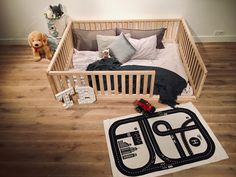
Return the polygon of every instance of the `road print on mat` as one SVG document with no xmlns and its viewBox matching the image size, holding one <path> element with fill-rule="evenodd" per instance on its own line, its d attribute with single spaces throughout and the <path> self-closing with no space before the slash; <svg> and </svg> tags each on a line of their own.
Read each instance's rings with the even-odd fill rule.
<svg viewBox="0 0 236 177">
<path fill-rule="evenodd" d="M 145 117 L 142 115 L 137 115 L 129 118 L 118 120 L 110 124 L 110 127 L 108 131 L 110 144 L 110 147 L 115 165 L 119 172 L 125 176 L 140 176 L 151 173 L 163 171 L 181 166 L 208 159 L 214 155 L 216 147 L 214 142 L 211 136 L 205 128 L 194 112 L 186 108 L 178 107 L 179 108 L 165 110 L 153 113 L 149 118 Z"/>
</svg>

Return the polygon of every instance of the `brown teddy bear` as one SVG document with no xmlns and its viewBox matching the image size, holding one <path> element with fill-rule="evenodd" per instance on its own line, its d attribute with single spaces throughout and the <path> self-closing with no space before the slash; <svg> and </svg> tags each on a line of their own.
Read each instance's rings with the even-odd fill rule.
<svg viewBox="0 0 236 177">
<path fill-rule="evenodd" d="M 28 36 L 28 42 L 30 47 L 32 48 L 34 60 L 37 61 L 39 61 L 44 57 L 50 60 L 52 59 L 52 53 L 48 45 L 47 36 L 43 33 L 36 31 L 32 31 Z"/>
</svg>

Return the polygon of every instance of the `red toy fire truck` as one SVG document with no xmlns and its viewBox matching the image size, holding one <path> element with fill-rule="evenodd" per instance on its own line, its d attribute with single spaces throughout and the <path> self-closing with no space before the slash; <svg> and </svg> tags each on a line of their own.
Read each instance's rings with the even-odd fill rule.
<svg viewBox="0 0 236 177">
<path fill-rule="evenodd" d="M 151 114 L 155 112 L 156 108 L 153 106 L 147 101 L 143 99 L 139 99 L 141 100 L 136 100 L 134 104 L 136 105 L 136 108 L 135 108 L 137 112 L 142 113 L 144 113 L 142 114 L 146 117 L 149 117 Z"/>
</svg>

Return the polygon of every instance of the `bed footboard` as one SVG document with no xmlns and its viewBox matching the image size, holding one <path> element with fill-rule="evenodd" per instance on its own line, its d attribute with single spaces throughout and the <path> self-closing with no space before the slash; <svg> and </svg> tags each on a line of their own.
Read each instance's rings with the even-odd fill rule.
<svg viewBox="0 0 236 177">
<path fill-rule="evenodd" d="M 114 96 L 114 95 L 122 97 L 143 95 L 144 96 L 152 97 L 154 92 L 155 71 L 87 71 L 83 72 L 67 71 L 62 72 L 58 71 L 52 71 L 48 74 L 51 78 L 51 80 L 55 85 L 55 89 L 56 93 L 60 92 L 70 87 L 81 86 L 91 86 L 94 90 L 96 97 L 103 96 L 101 97 L 108 96 Z"/>
</svg>

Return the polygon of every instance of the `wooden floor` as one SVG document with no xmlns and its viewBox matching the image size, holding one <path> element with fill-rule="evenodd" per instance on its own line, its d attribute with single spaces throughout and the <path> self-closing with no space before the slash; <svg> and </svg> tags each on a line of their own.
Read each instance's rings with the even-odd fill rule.
<svg viewBox="0 0 236 177">
<path fill-rule="evenodd" d="M 0 49 L 0 159 L 0 177 L 111 177 L 112 175 L 103 128 L 103 120 L 109 118 L 135 113 L 134 107 L 131 101 L 99 101 L 93 104 L 87 105 L 79 105 L 75 106 L 70 110 L 64 110 L 61 103 L 57 102 L 53 96 L 48 83 L 45 72 L 49 62 L 45 60 L 38 62 L 33 62 L 30 48 L 26 46 L 1 46 Z M 236 43 L 231 43 L 209 44 L 198 44 L 199 49 L 209 72 L 201 97 L 194 104 L 199 110 L 229 155 L 230 159 L 223 161 L 202 166 L 172 174 L 165 176 L 174 177 L 236 177 L 236 171 L 236 72 Z M 157 99 L 153 104 L 156 106 L 164 106 L 157 104 Z"/>
</svg>

